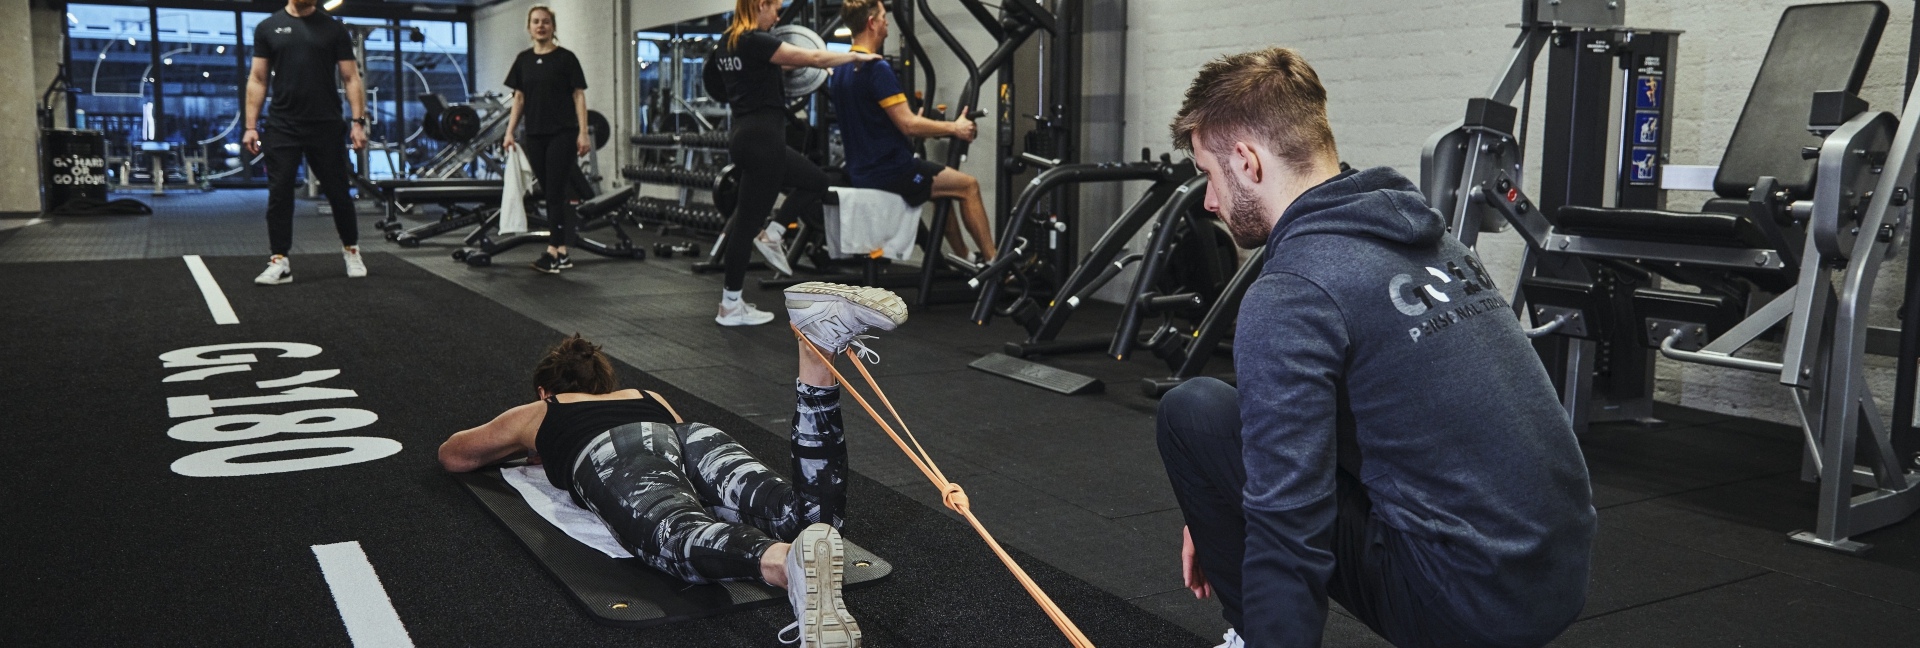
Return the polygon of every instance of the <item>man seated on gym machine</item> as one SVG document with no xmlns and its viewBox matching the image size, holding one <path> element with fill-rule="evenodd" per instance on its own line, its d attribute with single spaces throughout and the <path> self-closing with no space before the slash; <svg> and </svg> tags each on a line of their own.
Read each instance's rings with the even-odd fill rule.
<svg viewBox="0 0 1920 648">
<path fill-rule="evenodd" d="M 1561 633 L 1584 608 L 1596 519 L 1584 459 L 1547 374 L 1477 255 L 1446 233 L 1446 224 L 1413 184 L 1389 167 L 1342 172 L 1326 110 L 1326 92 L 1312 67 L 1293 50 L 1273 48 L 1219 58 L 1202 67 L 1172 125 L 1173 140 L 1210 178 L 1204 205 L 1226 223 L 1238 246 L 1266 248 L 1260 274 L 1241 302 L 1234 355 L 1238 388 L 1206 377 L 1187 382 L 1166 394 L 1158 410 L 1158 443 L 1185 520 L 1182 560 L 1186 586 L 1201 598 L 1217 591 L 1232 627 L 1225 645 L 1312 646 L 1320 644 L 1330 597 L 1395 646 L 1540 646 Z"/>
<path fill-rule="evenodd" d="M 829 81 L 830 95 L 835 104 L 846 154 L 846 168 L 854 187 L 886 190 L 901 195 L 910 206 L 917 207 L 931 198 L 958 198 L 962 221 L 987 261 L 997 255 L 976 177 L 915 156 L 908 137 L 952 137 L 972 142 L 978 129 L 963 106 L 953 122 L 936 121 L 913 113 L 890 65 L 884 60 L 845 64 L 833 70 Z M 852 51 L 878 54 L 888 34 L 887 13 L 880 0 L 845 0 L 841 11 L 844 24 L 852 30 Z M 950 219 L 944 236 L 955 253 L 965 258 L 968 250 L 957 223 Z"/>
</svg>

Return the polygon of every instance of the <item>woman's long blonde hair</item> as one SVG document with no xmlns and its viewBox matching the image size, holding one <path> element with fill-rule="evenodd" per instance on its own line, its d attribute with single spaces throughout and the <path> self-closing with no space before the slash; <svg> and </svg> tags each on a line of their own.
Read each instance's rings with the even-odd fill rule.
<svg viewBox="0 0 1920 648">
<path fill-rule="evenodd" d="M 555 27 L 555 32 L 551 40 L 556 45 L 560 44 L 557 32 L 557 15 L 550 6 L 543 4 L 538 4 L 529 8 L 526 23 L 530 30 L 533 13 L 537 11 L 543 11 L 547 12 Z"/>
<path fill-rule="evenodd" d="M 724 32 L 726 48 L 730 50 L 737 46 L 737 39 L 746 32 L 756 29 L 757 21 L 758 5 L 768 2 L 779 2 L 779 0 L 736 0 L 736 7 L 728 27 Z"/>
</svg>

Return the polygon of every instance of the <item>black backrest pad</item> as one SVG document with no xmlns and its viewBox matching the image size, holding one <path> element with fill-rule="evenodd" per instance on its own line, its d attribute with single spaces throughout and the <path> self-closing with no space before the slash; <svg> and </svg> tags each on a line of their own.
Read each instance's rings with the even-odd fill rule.
<svg viewBox="0 0 1920 648">
<path fill-rule="evenodd" d="M 1801 148 L 1820 144 L 1806 129 L 1814 92 L 1840 90 L 1857 94 L 1871 62 L 1889 12 L 1880 1 L 1792 6 L 1785 10 L 1722 159 L 1714 184 L 1717 195 L 1743 199 L 1760 176 L 1775 176 L 1785 188 L 1799 194 L 1811 189 L 1817 161 L 1801 159 Z"/>
</svg>

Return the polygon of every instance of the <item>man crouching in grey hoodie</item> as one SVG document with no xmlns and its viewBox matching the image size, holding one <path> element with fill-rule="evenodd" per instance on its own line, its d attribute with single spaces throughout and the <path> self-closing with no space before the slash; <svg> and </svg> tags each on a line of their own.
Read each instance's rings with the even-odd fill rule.
<svg viewBox="0 0 1920 648">
<path fill-rule="evenodd" d="M 1569 627 L 1584 605 L 1596 519 L 1583 457 L 1547 375 L 1506 302 L 1476 254 L 1446 234 L 1444 222 L 1406 178 L 1388 167 L 1342 172 L 1326 113 L 1326 92 L 1313 69 L 1292 49 L 1275 48 L 1219 58 L 1202 68 L 1172 126 L 1173 139 L 1209 177 L 1205 206 L 1219 215 L 1242 248 L 1265 246 L 1261 273 L 1242 301 L 1234 344 L 1238 388 L 1210 379 L 1192 380 L 1166 395 L 1157 412 L 1160 450 L 1187 523 L 1183 563 L 1188 587 L 1199 597 L 1219 593 L 1229 623 L 1228 645 L 1318 646 L 1331 597 L 1395 646 L 1538 646 Z"/>
</svg>

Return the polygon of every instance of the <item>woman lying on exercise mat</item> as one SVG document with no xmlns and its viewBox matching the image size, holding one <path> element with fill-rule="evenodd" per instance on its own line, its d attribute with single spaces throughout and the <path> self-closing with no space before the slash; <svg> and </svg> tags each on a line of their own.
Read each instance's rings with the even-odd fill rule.
<svg viewBox="0 0 1920 648">
<path fill-rule="evenodd" d="M 797 620 L 781 632 L 781 640 L 806 647 L 858 647 L 861 633 L 840 598 L 845 563 L 839 529 L 845 504 L 846 454 L 835 375 L 806 345 L 809 340 L 830 357 L 851 345 L 866 350 L 856 337 L 870 327 L 888 331 L 907 319 L 905 304 L 888 290 L 809 282 L 785 291 L 791 322 L 802 331 L 791 442 L 794 484 L 780 477 L 722 431 L 700 423 L 685 422 L 657 393 L 619 388 L 610 362 L 598 347 L 579 337 L 568 337 L 548 352 L 535 369 L 534 382 L 540 400 L 510 409 L 485 425 L 456 433 L 439 448 L 439 459 L 449 472 L 467 472 L 522 454 L 542 464 L 551 483 L 600 516 L 625 547 L 651 566 L 693 584 L 753 579 L 787 589 Z"/>
</svg>

